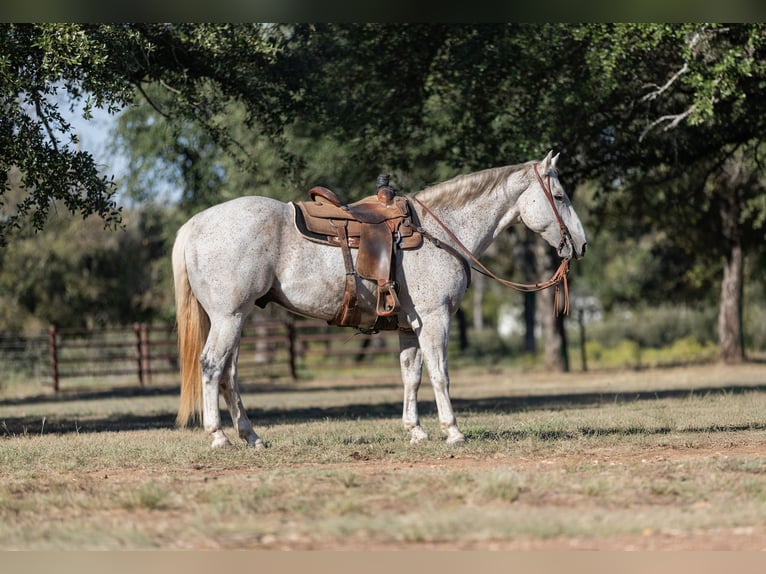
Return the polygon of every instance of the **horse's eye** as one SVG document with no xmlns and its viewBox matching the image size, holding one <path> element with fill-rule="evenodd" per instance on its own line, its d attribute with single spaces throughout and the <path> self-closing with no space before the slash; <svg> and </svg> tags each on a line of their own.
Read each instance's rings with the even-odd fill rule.
<svg viewBox="0 0 766 574">
<path fill-rule="evenodd" d="M 559 193 L 555 194 L 554 193 L 554 198 L 559 201 L 562 201 L 564 198 L 563 194 Z"/>
</svg>

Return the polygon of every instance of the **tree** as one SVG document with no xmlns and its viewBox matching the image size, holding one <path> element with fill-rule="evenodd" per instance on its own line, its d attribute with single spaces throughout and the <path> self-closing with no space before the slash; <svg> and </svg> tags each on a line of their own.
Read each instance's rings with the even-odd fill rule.
<svg viewBox="0 0 766 574">
<path fill-rule="evenodd" d="M 0 176 L 3 184 L 0 193 L 3 198 L 9 190 L 8 173 L 14 167 L 21 171 L 23 196 L 11 206 L 3 203 L 0 242 L 5 242 L 7 233 L 29 219 L 37 230 L 42 228 L 54 201 L 59 201 L 72 213 L 99 215 L 109 227 L 120 222 L 120 209 L 115 202 L 112 179 L 99 173 L 90 154 L 77 150 L 71 125 L 62 117 L 60 107 L 62 98 L 73 111 L 81 104 L 83 116 L 88 119 L 94 106 L 115 112 L 131 103 L 137 90 L 152 102 L 145 86 L 159 84 L 174 96 L 166 117 L 179 124 L 190 118 L 205 126 L 207 137 L 224 149 L 236 149 L 236 142 L 216 123 L 230 100 L 247 101 L 244 123 L 250 125 L 257 120 L 272 137 L 278 138 L 291 110 L 300 104 L 300 88 L 292 83 L 294 62 L 278 58 L 286 38 L 279 26 L 249 25 L 225 26 L 200 25 L 128 24 L 102 25 L 66 24 L 4 24 L 0 28 Z"/>
<path fill-rule="evenodd" d="M 766 79 L 766 28 L 762 25 L 645 25 L 593 27 L 583 31 L 594 48 L 591 58 L 615 94 L 622 94 L 624 102 L 611 127 L 609 145 L 603 145 L 602 155 L 610 160 L 602 172 L 608 192 L 599 196 L 602 220 L 649 230 L 661 231 L 699 267 L 721 269 L 719 320 L 719 350 L 723 362 L 737 362 L 743 358 L 741 319 L 744 256 L 761 246 L 764 238 L 763 174 L 758 154 L 762 150 L 766 104 L 763 89 Z"/>
<path fill-rule="evenodd" d="M 681 298 L 700 292 L 712 269 L 726 269 L 721 324 L 729 327 L 741 284 L 741 261 L 762 242 L 766 208 L 762 203 L 760 162 L 764 116 L 764 25 L 423 24 L 219 25 L 189 24 L 4 25 L 1 90 L 12 121 L 0 125 L 0 136 L 17 146 L 3 157 L 5 170 L 16 164 L 25 178 L 28 201 L 8 208 L 4 225 L 13 225 L 26 212 L 40 226 L 52 197 L 60 197 L 67 209 L 119 218 L 108 183 L 86 165 L 52 161 L 76 153 L 53 138 L 67 132 L 50 97 L 60 91 L 87 105 L 124 105 L 139 100 L 124 118 L 121 136 L 144 170 L 131 184 L 139 199 L 155 192 L 145 178 L 149 166 L 162 165 L 174 183 L 179 181 L 184 209 L 196 209 L 235 194 L 257 192 L 288 198 L 314 183 L 347 184 L 348 200 L 364 194 L 379 172 L 392 171 L 396 184 L 408 192 L 460 172 L 540 157 L 552 147 L 562 153 L 562 178 L 571 192 L 590 179 L 600 177 L 602 192 L 595 196 L 600 224 L 627 238 L 651 235 L 664 288 L 677 287 Z M 68 184 L 58 188 L 47 185 L 63 168 Z M 645 280 L 638 294 L 646 297 L 659 283 Z M 12 139 L 25 128 L 31 135 L 20 145 Z M 725 360 L 738 353 L 721 346 Z"/>
<path fill-rule="evenodd" d="M 275 142 L 258 129 L 249 129 L 244 124 L 245 107 L 239 102 L 229 102 L 217 125 L 236 141 L 236 154 L 232 155 L 212 140 L 205 126 L 195 121 L 173 121 L 164 111 L 172 105 L 170 94 L 160 87 L 148 86 L 145 91 L 150 94 L 151 105 L 141 96 L 119 116 L 115 136 L 115 151 L 127 156 L 133 168 L 122 183 L 128 196 L 140 204 L 173 202 L 187 215 L 210 205 L 245 194 L 258 194 L 285 200 L 304 199 L 309 188 L 319 184 L 338 190 L 342 197 L 349 201 L 370 193 L 375 181 L 374 173 L 386 168 L 373 164 L 363 170 L 351 144 L 318 133 L 317 138 L 299 134 L 300 128 L 286 127 L 284 141 Z M 242 166 L 242 157 L 247 157 L 247 167 Z M 292 162 L 300 162 L 299 170 Z"/>
<path fill-rule="evenodd" d="M 57 200 L 71 212 L 78 212 L 85 216 L 98 213 L 109 225 L 119 222 L 120 210 L 113 200 L 114 189 L 111 180 L 99 173 L 90 154 L 77 150 L 71 127 L 61 114 L 56 98 L 64 91 L 75 102 L 84 102 L 84 115 L 89 116 L 94 105 L 117 107 L 126 102 L 130 94 L 113 76 L 102 45 L 76 25 L 25 25 L 5 24 L 0 27 L 0 184 L 0 245 L 4 244 L 9 231 L 20 226 L 25 218 L 29 218 L 36 229 L 42 228 L 53 202 Z M 16 167 L 21 173 L 20 186 L 26 191 L 10 206 L 4 199 L 10 188 L 10 171 Z"/>
<path fill-rule="evenodd" d="M 90 328 L 152 320 L 170 307 L 171 292 L 163 243 L 159 238 L 162 226 L 162 215 L 146 211 L 142 213 L 127 211 L 123 229 L 116 232 L 104 229 L 100 220 L 95 215 L 79 221 L 67 216 L 54 205 L 45 230 L 33 232 L 31 222 L 0 253 L 0 332 L 35 333 L 53 323 L 61 327 Z M 158 289 L 164 278 L 167 282 L 167 289 Z"/>
<path fill-rule="evenodd" d="M 180 87 L 183 79 L 174 79 L 170 92 L 165 78 L 155 87 L 141 90 L 147 101 L 145 118 L 134 124 L 126 115 L 122 131 L 124 141 L 134 150 L 138 149 L 141 162 L 151 161 L 157 152 L 180 168 L 184 197 L 201 207 L 214 199 L 257 188 L 254 176 L 238 188 L 229 185 L 238 179 L 232 166 L 217 172 L 222 163 L 217 150 L 206 142 L 237 141 L 227 149 L 243 155 L 256 165 L 258 139 L 236 129 L 238 124 L 268 135 L 278 131 L 276 154 L 292 159 L 294 181 L 309 183 L 308 174 L 331 175 L 311 168 L 318 164 L 344 174 L 341 181 L 352 188 L 347 200 L 366 192 L 379 171 L 394 171 L 397 184 L 410 191 L 461 172 L 540 157 L 553 147 L 578 151 L 574 143 L 582 131 L 582 121 L 593 116 L 581 104 L 588 101 L 587 89 L 578 87 L 579 74 L 560 74 L 561 69 L 573 71 L 581 61 L 586 50 L 562 26 L 500 25 L 470 26 L 446 25 L 336 25 L 281 28 L 285 41 L 274 69 L 290 70 L 290 91 L 298 95 L 300 105 L 286 104 L 292 120 L 275 128 L 275 122 L 258 123 L 253 110 L 262 94 L 243 81 L 240 87 L 226 80 L 230 65 L 208 64 L 209 74 L 196 71 L 209 92 L 223 97 L 215 102 L 216 122 L 210 121 L 211 113 L 191 115 L 177 102 L 192 99 Z M 167 29 L 163 38 L 182 38 L 178 30 Z M 271 187 L 270 194 L 292 197 Z M 323 155 L 333 147 L 342 151 L 338 154 Z M 188 120 L 181 128 L 178 123 L 179 114 Z M 546 42 L 546 51 L 538 50 L 541 38 Z M 259 165 L 259 176 L 272 179 Z M 218 59 L 228 58 L 228 53 L 220 52 Z"/>
</svg>

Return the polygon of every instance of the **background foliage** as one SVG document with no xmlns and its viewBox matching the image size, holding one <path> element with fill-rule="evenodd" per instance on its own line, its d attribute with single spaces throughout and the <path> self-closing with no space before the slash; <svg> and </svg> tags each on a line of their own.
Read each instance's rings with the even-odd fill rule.
<svg viewBox="0 0 766 574">
<path fill-rule="evenodd" d="M 604 323 L 590 331 L 604 347 L 623 339 L 645 346 L 662 346 L 691 336 L 701 345 L 716 341 L 725 360 L 740 360 L 744 349 L 764 349 L 758 318 L 762 291 L 766 210 L 762 158 L 766 96 L 766 28 L 762 24 L 298 24 L 227 24 L 1 25 L 0 30 L 0 179 L 0 238 L 9 244 L 0 254 L 0 331 L 28 332 L 48 323 L 90 326 L 172 318 L 168 254 L 175 230 L 190 214 L 219 201 L 245 194 L 262 194 L 287 200 L 302 196 L 312 184 L 330 185 L 349 201 L 370 193 L 377 173 L 392 173 L 394 185 L 409 193 L 458 173 L 542 157 L 550 148 L 562 153 L 561 176 L 591 237 L 588 257 L 573 266 L 573 287 L 583 309 L 595 301 Z M 119 111 L 113 146 L 132 166 L 123 181 L 113 182 L 72 139 L 73 128 L 61 115 L 61 106 L 82 106 L 86 118 L 95 107 Z M 473 306 L 471 292 L 463 309 L 467 325 L 497 326 L 503 301 L 522 303 L 520 297 L 488 288 Z M 514 254 L 533 252 L 523 233 L 513 230 L 504 246 L 486 255 L 493 266 L 523 281 L 530 272 Z M 546 257 L 537 253 L 533 275 L 545 275 Z"/>
</svg>

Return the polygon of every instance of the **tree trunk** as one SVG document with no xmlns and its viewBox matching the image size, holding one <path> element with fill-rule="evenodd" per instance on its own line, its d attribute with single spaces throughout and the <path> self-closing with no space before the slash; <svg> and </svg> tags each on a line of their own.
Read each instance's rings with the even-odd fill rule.
<svg viewBox="0 0 766 574">
<path fill-rule="evenodd" d="M 462 308 L 459 308 L 456 313 L 456 317 L 458 325 L 459 341 L 459 350 L 464 351 L 469 347 L 468 332 L 468 323 L 466 319 L 465 313 Z"/>
<path fill-rule="evenodd" d="M 744 355 L 742 340 L 742 319 L 743 263 L 744 259 L 741 244 L 732 246 L 731 252 L 724 263 L 721 287 L 721 296 L 718 319 L 719 356 L 725 364 L 734 364 L 742 362 Z"/>
<path fill-rule="evenodd" d="M 536 292 L 524 293 L 524 323 L 525 327 L 524 338 L 524 352 L 533 355 L 536 351 L 536 338 L 535 334 L 536 320 Z"/>
<path fill-rule="evenodd" d="M 542 333 L 544 348 L 544 365 L 547 370 L 557 372 L 567 372 L 569 368 L 568 352 L 564 319 L 564 315 L 557 315 L 557 311 L 554 307 L 554 290 L 550 288 L 537 293 L 536 298 L 539 306 L 537 310 L 541 319 Z M 558 265 L 552 256 L 549 246 L 540 240 L 537 244 L 537 261 L 542 263 L 539 266 L 540 281 L 549 278 L 554 272 Z"/>
<path fill-rule="evenodd" d="M 720 204 L 720 213 L 723 237 L 728 250 L 723 266 L 723 273 L 718 321 L 719 359 L 727 364 L 736 364 L 744 360 L 742 324 L 742 308 L 744 255 L 742 245 L 740 222 L 741 211 L 739 187 L 747 176 L 741 158 L 732 158 L 723 166 L 722 183 L 723 191 Z"/>
<path fill-rule="evenodd" d="M 483 311 L 483 297 L 486 285 L 485 276 L 479 273 L 472 274 L 473 296 L 472 306 L 473 312 L 473 329 L 478 332 L 484 330 Z"/>
<path fill-rule="evenodd" d="M 538 281 L 538 272 L 535 252 L 536 238 L 531 231 L 525 229 L 517 231 L 512 237 L 516 240 L 513 243 L 513 251 L 514 257 L 524 283 L 532 284 Z M 537 316 L 536 312 L 537 298 L 535 292 L 523 294 L 524 343 L 524 353 L 534 354 L 537 348 L 535 335 Z"/>
</svg>

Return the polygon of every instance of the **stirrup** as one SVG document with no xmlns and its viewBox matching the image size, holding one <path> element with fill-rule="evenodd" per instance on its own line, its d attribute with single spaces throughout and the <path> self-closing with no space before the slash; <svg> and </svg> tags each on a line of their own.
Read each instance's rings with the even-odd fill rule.
<svg viewBox="0 0 766 574">
<path fill-rule="evenodd" d="M 398 313 L 400 309 L 400 305 L 396 291 L 396 283 L 393 281 L 387 281 L 379 284 L 376 309 L 376 314 L 380 317 L 386 317 Z"/>
</svg>

